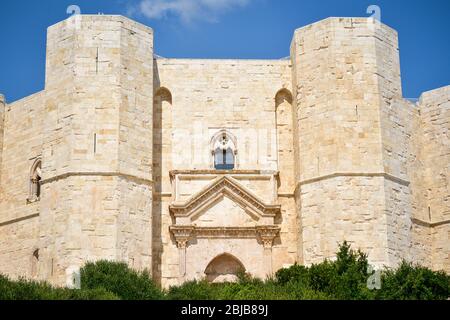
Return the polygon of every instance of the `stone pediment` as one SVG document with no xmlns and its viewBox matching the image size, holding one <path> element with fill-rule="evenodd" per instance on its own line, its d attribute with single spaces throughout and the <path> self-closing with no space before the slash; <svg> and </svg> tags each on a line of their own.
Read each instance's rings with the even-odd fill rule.
<svg viewBox="0 0 450 320">
<path fill-rule="evenodd" d="M 170 211 L 176 220 L 182 220 L 187 224 L 191 222 L 204 212 L 206 211 L 216 203 L 225 197 L 230 199 L 238 205 L 256 221 L 265 224 L 273 224 L 273 220 L 280 211 L 280 205 L 270 204 L 266 203 L 253 193 L 234 179 L 228 176 L 224 176 L 217 179 L 212 183 L 204 188 L 185 202 L 181 203 L 173 203 L 170 207 Z"/>
</svg>

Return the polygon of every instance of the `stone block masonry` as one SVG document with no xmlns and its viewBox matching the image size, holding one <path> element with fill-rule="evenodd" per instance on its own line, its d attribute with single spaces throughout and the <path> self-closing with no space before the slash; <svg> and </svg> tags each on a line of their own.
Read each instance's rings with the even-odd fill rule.
<svg viewBox="0 0 450 320">
<path fill-rule="evenodd" d="M 450 86 L 424 93 L 416 105 L 402 98 L 397 31 L 372 19 L 356 18 L 330 18 L 296 30 L 291 42 L 291 60 L 238 60 L 170 59 L 155 56 L 153 50 L 153 29 L 120 16 L 83 15 L 57 24 L 48 28 L 45 90 L 11 104 L 0 94 L 0 273 L 50 281 L 58 286 L 67 284 L 67 272 L 99 259 L 122 261 L 139 270 L 148 269 L 156 281 L 165 287 L 201 277 L 216 282 L 234 279 L 237 272 L 244 270 L 262 278 L 295 263 L 307 265 L 334 257 L 338 244 L 345 240 L 369 254 L 369 261 L 377 267 L 394 266 L 404 259 L 449 272 L 450 171 Z M 226 169 L 217 164 L 226 160 Z"/>
</svg>

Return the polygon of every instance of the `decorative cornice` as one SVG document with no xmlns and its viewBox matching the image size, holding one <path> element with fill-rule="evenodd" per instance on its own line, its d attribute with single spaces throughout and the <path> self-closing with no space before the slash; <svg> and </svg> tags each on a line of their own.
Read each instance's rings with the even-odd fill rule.
<svg viewBox="0 0 450 320">
<path fill-rule="evenodd" d="M 153 180 L 141 178 L 134 175 L 131 175 L 118 172 L 67 172 L 65 173 L 41 180 L 41 184 L 45 184 L 53 182 L 71 177 L 97 177 L 95 176 L 104 177 L 118 177 L 123 178 L 127 180 L 133 181 L 139 184 L 149 185 L 153 185 Z"/>
<path fill-rule="evenodd" d="M 209 169 L 205 170 L 173 170 L 169 172 L 171 180 L 177 175 L 273 175 L 278 176 L 280 172 L 273 170 L 218 170 Z"/>
<path fill-rule="evenodd" d="M 188 200 L 184 203 L 180 204 L 175 203 L 169 206 L 171 213 L 176 217 L 188 217 L 196 213 L 198 209 L 202 208 L 203 204 L 208 203 L 219 195 L 227 194 L 235 198 L 235 200 L 243 205 L 248 210 L 262 217 L 275 217 L 275 215 L 281 212 L 281 206 L 279 205 L 266 204 L 256 196 L 252 194 L 242 186 L 231 178 L 227 176 L 225 176 L 218 179 Z"/>
<path fill-rule="evenodd" d="M 169 228 L 173 235 L 178 245 L 187 243 L 190 239 L 197 238 L 232 239 L 247 239 L 260 238 L 264 245 L 268 245 L 272 246 L 274 240 L 280 231 L 280 227 L 274 225 L 246 227 L 200 227 L 191 225 L 187 226 L 174 225 Z"/>
</svg>

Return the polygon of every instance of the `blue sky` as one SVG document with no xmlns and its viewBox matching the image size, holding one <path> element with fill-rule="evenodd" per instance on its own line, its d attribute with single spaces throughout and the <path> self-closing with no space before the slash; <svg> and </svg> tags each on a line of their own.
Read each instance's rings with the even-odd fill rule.
<svg viewBox="0 0 450 320">
<path fill-rule="evenodd" d="M 155 32 L 155 50 L 158 55 L 176 58 L 210 58 L 275 59 L 288 56 L 293 31 L 297 28 L 330 16 L 370 16 L 365 12 L 370 4 L 378 5 L 381 10 L 381 21 L 396 29 L 399 33 L 404 97 L 416 98 L 422 92 L 450 84 L 450 0 L 409 1 L 397 0 L 370 1 L 362 0 L 140 0 L 129 1 L 121 0 L 21 0 L 1 0 L 0 5 L 0 92 L 6 96 L 8 103 L 44 89 L 46 27 L 69 17 L 66 10 L 69 5 L 76 4 L 84 14 L 122 14 L 152 27 Z"/>
</svg>

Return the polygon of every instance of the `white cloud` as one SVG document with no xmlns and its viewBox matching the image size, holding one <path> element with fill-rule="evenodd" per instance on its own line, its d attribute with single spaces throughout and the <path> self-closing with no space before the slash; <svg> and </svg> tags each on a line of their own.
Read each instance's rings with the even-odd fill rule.
<svg viewBox="0 0 450 320">
<path fill-rule="evenodd" d="M 169 13 L 178 16 L 183 22 L 188 23 L 197 20 L 216 21 L 220 15 L 236 8 L 242 8 L 248 5 L 253 0 L 141 0 L 139 4 L 130 10 L 130 14 L 141 14 L 151 19 L 160 19 L 166 17 Z"/>
</svg>

